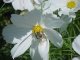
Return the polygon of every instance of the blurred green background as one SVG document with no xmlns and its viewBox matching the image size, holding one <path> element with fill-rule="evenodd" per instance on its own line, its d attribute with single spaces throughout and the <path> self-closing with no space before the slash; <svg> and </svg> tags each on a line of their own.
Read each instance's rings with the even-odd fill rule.
<svg viewBox="0 0 80 60">
<path fill-rule="evenodd" d="M 62 33 L 63 38 L 64 42 L 63 47 L 59 49 L 60 48 L 57 48 L 51 44 L 50 44 L 49 59 L 50 60 L 72 60 L 73 57 L 78 56 L 79 56 L 72 48 L 72 43 L 75 37 L 79 34 L 80 34 L 80 20 L 79 22 L 80 18 L 80 11 L 78 11 L 77 13 L 76 11 L 77 17 L 76 16 L 75 20 L 72 21 L 68 26 L 67 30 Z M 3 28 L 7 25 L 11 23 L 10 19 L 11 15 L 11 14 L 15 13 L 19 14 L 17 13 L 20 13 L 20 11 L 15 11 L 12 6 L 11 4 L 4 4 L 2 0 L 0 0 L 0 60 L 13 60 L 11 56 L 10 51 L 11 49 L 14 45 L 6 43 L 4 39 L 3 40 L 2 32 Z M 17 58 L 13 59 L 16 60 L 31 60 L 29 53 L 29 50 L 27 50 L 26 53 L 25 53 Z"/>
</svg>

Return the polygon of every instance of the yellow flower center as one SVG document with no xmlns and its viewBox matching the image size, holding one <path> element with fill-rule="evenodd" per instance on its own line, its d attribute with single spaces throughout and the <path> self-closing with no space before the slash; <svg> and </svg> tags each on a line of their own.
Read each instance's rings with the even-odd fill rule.
<svg viewBox="0 0 80 60">
<path fill-rule="evenodd" d="M 42 29 L 41 25 L 37 24 L 39 25 L 35 25 L 32 30 L 33 33 L 38 33 L 43 32 L 43 27 Z"/>
<path fill-rule="evenodd" d="M 76 5 L 75 1 L 70 1 L 67 3 L 67 7 L 71 9 L 76 7 Z"/>
</svg>

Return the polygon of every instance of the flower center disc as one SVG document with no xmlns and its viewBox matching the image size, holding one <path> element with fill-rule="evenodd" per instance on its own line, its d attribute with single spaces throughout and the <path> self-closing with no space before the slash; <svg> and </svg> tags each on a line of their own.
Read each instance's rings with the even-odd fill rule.
<svg viewBox="0 0 80 60">
<path fill-rule="evenodd" d="M 35 25 L 32 30 L 33 33 L 38 33 L 43 32 L 43 28 L 38 24 L 39 25 Z"/>
<path fill-rule="evenodd" d="M 75 1 L 70 1 L 67 3 L 67 7 L 71 9 L 76 7 L 76 5 Z"/>
</svg>

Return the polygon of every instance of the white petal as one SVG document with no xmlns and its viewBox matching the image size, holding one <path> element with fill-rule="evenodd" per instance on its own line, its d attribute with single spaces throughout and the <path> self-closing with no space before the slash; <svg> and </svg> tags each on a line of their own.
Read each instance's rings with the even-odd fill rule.
<svg viewBox="0 0 80 60">
<path fill-rule="evenodd" d="M 13 25 L 9 25 L 7 26 L 3 29 L 3 30 L 2 34 L 4 38 L 6 41 L 6 42 L 14 44 L 20 42 L 22 39 L 23 41 L 24 36 L 28 35 L 27 34 L 28 31 L 29 33 L 30 29 L 20 28 Z"/>
<path fill-rule="evenodd" d="M 61 18 L 65 23 L 69 23 L 73 20 L 72 19 L 70 16 L 66 15 L 62 15 Z"/>
<path fill-rule="evenodd" d="M 40 4 L 39 0 L 34 0 L 34 2 L 37 2 L 35 3 Z"/>
<path fill-rule="evenodd" d="M 21 27 L 28 27 L 32 28 L 37 22 L 41 20 L 41 12 L 38 10 L 34 10 L 30 12 L 29 11 L 26 15 L 20 16 L 22 15 L 12 14 L 11 21 L 12 21 L 14 25 Z"/>
<path fill-rule="evenodd" d="M 80 35 L 78 35 L 74 40 L 72 44 L 72 46 L 75 52 L 79 54 L 80 56 Z"/>
<path fill-rule="evenodd" d="M 6 3 L 10 3 L 14 0 L 4 0 L 2 1 Z"/>
<path fill-rule="evenodd" d="M 73 58 L 71 59 L 73 60 L 80 60 L 80 57 L 75 57 Z"/>
<path fill-rule="evenodd" d="M 17 10 L 23 10 L 24 8 L 23 7 L 23 3 L 22 5 L 23 0 L 14 0 L 12 3 L 14 9 Z"/>
<path fill-rule="evenodd" d="M 30 11 L 34 9 L 34 7 L 31 0 L 24 0 L 23 4 L 25 5 L 23 5 L 24 9 L 28 9 Z"/>
<path fill-rule="evenodd" d="M 32 42 L 32 35 L 31 34 L 29 35 L 22 41 L 14 46 L 11 51 L 11 54 L 14 60 L 15 57 L 17 57 L 23 54 L 30 46 Z"/>
<path fill-rule="evenodd" d="M 44 4 L 43 8 L 43 12 L 48 9 L 49 9 L 50 5 L 51 5 L 49 1 L 45 1 Z"/>
<path fill-rule="evenodd" d="M 67 15 L 62 15 L 61 18 L 61 20 L 65 21 L 64 22 L 60 29 L 60 32 L 62 32 L 66 30 L 70 22 L 72 22 L 72 17 L 71 17 Z"/>
<path fill-rule="evenodd" d="M 71 11 L 65 7 L 65 9 L 63 6 L 62 11 L 61 9 L 58 13 L 60 17 L 62 14 L 67 15 L 69 15 L 69 11 Z"/>
<path fill-rule="evenodd" d="M 14 9 L 17 10 L 21 10 L 28 9 L 30 11 L 34 9 L 34 7 L 31 0 L 14 0 L 12 3 Z"/>
<path fill-rule="evenodd" d="M 49 0 L 45 2 L 43 10 L 43 14 L 50 14 L 57 10 L 57 8 L 53 2 L 52 4 L 53 0 Z"/>
<path fill-rule="evenodd" d="M 37 4 L 41 4 L 44 0 L 34 0 Z"/>
<path fill-rule="evenodd" d="M 63 2 L 64 3 L 63 1 L 65 0 L 48 0 L 48 1 L 47 5 L 44 6 L 47 6 L 49 4 L 50 5 L 48 9 L 44 10 L 44 13 L 52 13 L 58 9 L 60 9 L 60 7 L 64 6 Z"/>
<path fill-rule="evenodd" d="M 30 48 L 30 55 L 32 59 L 33 60 L 42 60 L 42 59 L 38 51 L 38 49 L 39 41 L 34 38 L 34 41 L 33 39 L 32 44 Z"/>
<path fill-rule="evenodd" d="M 56 10 L 55 7 L 48 7 L 51 5 L 47 5 L 48 3 L 44 6 L 45 11 L 44 9 L 43 11 L 43 14 L 49 14 L 54 13 L 52 12 Z"/>
<path fill-rule="evenodd" d="M 75 9 L 76 11 L 80 10 L 80 0 L 77 0 L 77 8 Z"/>
<path fill-rule="evenodd" d="M 43 38 L 43 41 L 39 42 L 41 41 L 36 40 L 32 41 L 32 44 L 30 48 L 30 53 L 32 60 L 48 60 L 49 55 L 48 57 L 49 47 L 49 40 L 44 40 Z M 44 51 L 45 51 L 45 52 L 44 53 Z"/>
<path fill-rule="evenodd" d="M 48 28 L 60 28 L 64 22 L 59 18 L 51 15 L 47 15 L 43 17 L 42 18 L 41 24 L 43 24 Z"/>
<path fill-rule="evenodd" d="M 69 16 L 73 18 L 76 18 L 76 14 L 73 12 L 69 12 Z"/>
<path fill-rule="evenodd" d="M 40 42 L 38 47 L 39 53 L 42 58 L 42 60 L 48 60 L 49 58 L 48 54 L 49 50 L 49 40 L 42 39 L 44 40 Z"/>
<path fill-rule="evenodd" d="M 34 7 L 31 0 L 14 0 L 12 3 L 14 9 L 17 10 L 25 10 L 26 9 L 30 11 L 34 9 Z"/>
<path fill-rule="evenodd" d="M 51 42 L 52 43 L 56 46 L 56 47 L 61 48 L 63 44 L 63 40 L 62 37 L 57 31 L 49 29 L 45 29 L 45 32 L 48 38 Z"/>
<path fill-rule="evenodd" d="M 52 7 L 53 6 L 54 6 L 58 9 L 62 7 L 64 7 L 65 3 L 66 3 L 65 0 L 51 0 Z"/>
</svg>

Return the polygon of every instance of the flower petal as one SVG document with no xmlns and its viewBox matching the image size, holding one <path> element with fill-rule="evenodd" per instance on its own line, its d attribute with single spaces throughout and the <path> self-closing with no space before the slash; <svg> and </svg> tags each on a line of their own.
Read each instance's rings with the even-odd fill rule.
<svg viewBox="0 0 80 60">
<path fill-rule="evenodd" d="M 38 51 L 38 49 L 39 41 L 34 38 L 34 41 L 33 39 L 32 44 L 30 48 L 30 55 L 32 59 L 33 60 L 42 60 L 42 59 Z"/>
<path fill-rule="evenodd" d="M 69 16 L 73 18 L 76 18 L 76 13 L 73 12 L 69 12 Z"/>
<path fill-rule="evenodd" d="M 50 5 L 48 9 L 44 10 L 44 13 L 49 13 L 47 14 L 52 13 L 57 10 L 60 9 L 61 6 L 64 6 L 63 2 L 65 1 L 63 0 L 48 0 L 48 2 L 49 3 L 45 4 L 45 6 Z"/>
<path fill-rule="evenodd" d="M 50 6 L 51 5 L 49 1 L 45 1 L 44 3 L 43 10 L 43 14 L 45 14 L 49 12 L 53 12 L 51 11 L 47 11 L 45 10 L 49 10 Z"/>
<path fill-rule="evenodd" d="M 9 3 L 13 1 L 14 0 L 3 0 L 4 3 Z"/>
<path fill-rule="evenodd" d="M 64 22 L 60 19 L 61 18 L 55 17 L 54 16 L 47 14 L 49 15 L 47 15 L 43 17 L 42 18 L 41 24 L 43 24 L 48 28 L 60 28 Z"/>
<path fill-rule="evenodd" d="M 28 11 L 30 11 L 34 9 L 34 7 L 31 0 L 24 0 L 23 3 L 24 7 L 23 5 L 24 9 L 28 9 Z"/>
<path fill-rule="evenodd" d="M 12 3 L 14 9 L 17 10 L 21 10 L 28 9 L 30 11 L 34 9 L 34 7 L 31 0 L 14 0 Z"/>
<path fill-rule="evenodd" d="M 61 20 L 65 21 L 64 22 L 60 29 L 60 32 L 66 31 L 67 28 L 69 24 L 72 20 L 72 18 L 67 15 L 62 15 L 61 18 Z"/>
<path fill-rule="evenodd" d="M 37 2 L 35 3 L 40 4 L 39 0 L 34 0 L 34 2 Z"/>
<path fill-rule="evenodd" d="M 49 0 L 45 2 L 43 10 L 43 14 L 53 14 L 53 12 L 57 10 L 57 8 L 55 4 L 51 2 L 53 2 L 53 0 Z"/>
<path fill-rule="evenodd" d="M 76 11 L 80 10 L 80 0 L 77 0 L 77 6 L 75 10 Z"/>
<path fill-rule="evenodd" d="M 65 23 L 69 23 L 73 20 L 72 19 L 70 16 L 66 15 L 62 15 L 61 18 Z"/>
<path fill-rule="evenodd" d="M 80 35 L 78 35 L 74 40 L 72 44 L 72 46 L 75 52 L 79 54 L 80 56 Z"/>
<path fill-rule="evenodd" d="M 30 11 L 34 9 L 34 7 L 31 0 L 14 0 L 12 3 L 14 9 L 17 10 L 21 10 L 28 9 Z"/>
<path fill-rule="evenodd" d="M 26 39 L 25 37 L 24 40 L 14 46 L 11 51 L 11 54 L 14 60 L 15 57 L 17 57 L 21 55 L 31 46 L 32 40 L 32 35 L 31 34 L 27 35 Z"/>
<path fill-rule="evenodd" d="M 22 15 L 12 14 L 11 20 L 13 23 L 14 24 L 17 26 L 22 27 L 28 27 L 32 28 L 32 26 L 34 26 L 37 22 L 41 20 L 41 12 L 38 10 L 34 10 L 30 12 L 29 11 L 26 15 L 20 16 Z"/>
<path fill-rule="evenodd" d="M 14 9 L 17 10 L 23 10 L 24 8 L 23 7 L 23 3 L 22 5 L 23 0 L 14 0 L 12 3 Z"/>
<path fill-rule="evenodd" d="M 45 29 L 45 32 L 48 38 L 56 47 L 61 48 L 63 44 L 63 40 L 62 37 L 57 31 L 49 29 Z"/>
<path fill-rule="evenodd" d="M 43 60 L 48 60 L 49 58 L 48 54 L 49 50 L 49 40 L 42 39 L 44 40 L 40 42 L 38 46 L 38 49 L 39 53 Z"/>
<path fill-rule="evenodd" d="M 42 41 L 41 41 L 34 39 L 32 42 L 32 44 L 30 48 L 30 53 L 32 60 L 48 60 L 48 56 L 49 48 L 49 41 L 50 40 L 42 39 Z"/>
<path fill-rule="evenodd" d="M 29 33 L 30 29 L 22 28 L 17 27 L 13 25 L 9 25 L 7 26 L 3 29 L 3 30 L 2 34 L 4 38 L 6 41 L 6 42 L 14 44 L 20 42 L 22 39 L 23 41 L 24 36 L 28 35 L 27 34 L 28 31 Z"/>
<path fill-rule="evenodd" d="M 73 60 L 80 60 L 80 57 L 75 57 L 73 58 L 71 59 Z"/>
<path fill-rule="evenodd" d="M 44 0 L 34 0 L 37 4 L 41 4 Z"/>
</svg>

